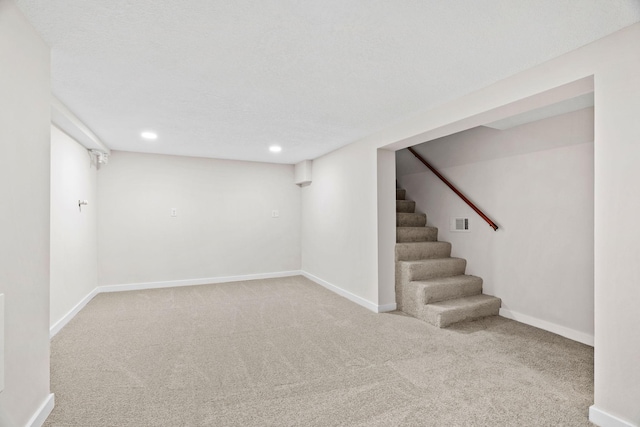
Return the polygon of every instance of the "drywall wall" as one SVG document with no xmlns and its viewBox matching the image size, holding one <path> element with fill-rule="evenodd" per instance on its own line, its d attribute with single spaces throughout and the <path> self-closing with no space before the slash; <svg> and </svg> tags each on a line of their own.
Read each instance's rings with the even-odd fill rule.
<svg viewBox="0 0 640 427">
<path fill-rule="evenodd" d="M 382 203 L 377 203 L 378 214 L 377 218 L 378 232 L 378 298 L 381 307 L 378 311 L 382 312 L 395 310 L 397 306 L 395 299 L 395 253 L 394 246 L 386 243 L 396 239 L 396 204 Z M 377 199 L 393 197 L 395 199 L 396 188 L 395 181 L 395 152 L 390 150 L 378 149 L 377 154 L 378 163 L 377 168 Z"/>
<path fill-rule="evenodd" d="M 302 190 L 302 210 L 303 214 L 302 227 L 302 268 L 311 278 L 339 291 L 345 296 L 375 311 L 382 305 L 393 301 L 379 302 L 377 285 L 378 280 L 377 261 L 378 253 L 377 230 L 377 189 L 376 185 L 377 155 L 376 150 L 364 150 L 357 144 L 353 144 L 314 160 L 313 165 L 313 182 Z"/>
<path fill-rule="evenodd" d="M 51 409 L 53 402 L 49 389 L 49 261 L 50 101 L 49 49 L 11 1 L 0 1 L 0 125 L 0 194 L 2 201 L 0 220 L 2 227 L 0 242 L 0 294 L 4 294 L 5 311 L 4 326 L 4 389 L 0 394 L 0 425 L 8 427 L 21 427 L 31 423 L 32 418 Z"/>
<path fill-rule="evenodd" d="M 452 242 L 452 256 L 467 258 L 467 273 L 484 278 L 484 292 L 502 298 L 502 315 L 524 320 L 530 317 L 540 321 L 533 326 L 557 326 L 553 331 L 593 346 L 593 280 L 593 107 L 516 127 L 504 131 L 483 127 L 476 128 L 413 147 L 500 226 L 497 233 L 407 150 L 397 152 L 397 171 L 399 184 L 407 190 L 407 198 L 416 200 L 417 209 L 428 214 L 428 225 L 439 228 L 439 240 Z M 470 232 L 450 232 L 450 218 L 458 216 L 469 218 Z"/>
<path fill-rule="evenodd" d="M 109 164 L 103 167 L 98 174 L 98 233 L 99 285 L 112 285 L 189 280 L 295 271 L 300 270 L 300 188 L 294 184 L 294 169 L 292 165 L 284 165 L 122 152 L 112 152 Z M 176 217 L 170 216 L 175 207 Z M 276 210 L 278 217 L 271 217 Z"/>
<path fill-rule="evenodd" d="M 52 127 L 51 132 L 51 235 L 50 322 L 53 327 L 66 315 L 97 286 L 97 169 L 86 148 L 56 127 Z M 79 200 L 89 202 L 84 206 L 79 206 Z"/>
<path fill-rule="evenodd" d="M 640 68 L 640 51 L 636 48 L 640 35 L 640 25 L 635 25 L 628 33 L 625 44 L 608 46 L 603 44 L 601 54 L 597 56 L 595 119 L 595 353 L 595 401 L 593 410 L 618 417 L 636 426 L 640 426 L 640 370 L 638 359 L 640 352 L 640 334 L 638 330 L 640 315 L 637 304 L 640 299 L 640 275 L 638 242 L 640 238 L 640 232 L 628 224 L 633 224 L 640 213 L 640 170 L 637 165 L 640 160 L 640 80 L 638 76 Z"/>
<path fill-rule="evenodd" d="M 550 61 L 401 122 L 314 161 L 314 183 L 303 189 L 303 230 L 302 249 L 303 265 L 309 265 L 323 279 L 350 290 L 361 298 L 373 298 L 387 283 L 377 281 L 378 262 L 370 252 L 372 247 L 394 246 L 389 233 L 380 234 L 374 225 L 377 212 L 376 203 L 395 203 L 393 196 L 377 189 L 377 168 L 392 168 L 385 159 L 374 160 L 377 148 L 397 150 L 502 119 L 511 115 L 595 90 L 594 195 L 594 227 L 595 402 L 591 410 L 592 417 L 597 413 L 613 422 L 615 416 L 632 425 L 640 425 L 640 365 L 636 362 L 640 349 L 640 336 L 637 332 L 640 316 L 636 306 L 640 298 L 637 242 L 640 238 L 640 232 L 629 227 L 640 212 L 640 170 L 637 166 L 640 156 L 640 123 L 637 119 L 640 115 L 640 51 L 637 46 L 640 35 L 640 23 Z M 341 230 L 352 227 L 340 245 L 319 235 L 326 227 L 327 219 L 308 209 L 334 209 L 345 223 L 333 218 Z M 353 265 L 357 273 L 347 269 L 345 259 L 356 259 L 362 253 L 363 260 Z M 323 191 L 314 188 L 317 180 L 324 180 Z M 339 174 L 334 180 L 328 176 L 334 170 Z M 322 165 L 320 173 L 315 165 Z"/>
</svg>

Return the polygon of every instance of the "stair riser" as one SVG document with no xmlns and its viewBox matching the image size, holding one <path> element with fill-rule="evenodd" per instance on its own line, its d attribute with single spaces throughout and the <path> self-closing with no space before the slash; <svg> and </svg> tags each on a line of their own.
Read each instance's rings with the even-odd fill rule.
<svg viewBox="0 0 640 427">
<path fill-rule="evenodd" d="M 402 189 L 396 189 L 396 200 L 404 200 L 406 196 L 406 190 Z"/>
<path fill-rule="evenodd" d="M 453 276 L 464 275 L 466 264 L 466 260 L 458 258 L 443 258 L 445 259 L 426 260 L 422 262 L 412 263 L 404 262 L 400 261 L 400 267 L 404 281 L 418 281 Z"/>
<path fill-rule="evenodd" d="M 440 284 L 422 287 L 422 295 L 421 300 L 426 304 L 438 302 L 456 298 L 469 297 L 467 296 L 477 295 L 482 293 L 482 279 L 476 278 L 478 280 L 468 281 L 462 281 L 458 283 L 454 283 Z"/>
<path fill-rule="evenodd" d="M 402 200 L 396 200 L 396 212 L 399 213 L 414 213 L 415 211 L 415 203 L 414 201 Z"/>
<path fill-rule="evenodd" d="M 395 252 L 396 256 L 395 261 L 404 261 L 439 258 L 446 258 L 450 256 L 451 252 L 451 244 L 447 242 L 439 242 L 434 241 L 430 242 L 400 243 L 396 243 Z"/>
<path fill-rule="evenodd" d="M 426 214 L 410 213 L 397 213 L 396 216 L 397 219 L 396 224 L 397 227 L 424 227 L 427 221 Z"/>
<path fill-rule="evenodd" d="M 438 230 L 434 227 L 408 227 L 404 228 L 397 228 L 397 239 L 396 239 L 398 243 L 416 242 L 428 242 L 437 241 Z"/>
<path fill-rule="evenodd" d="M 468 307 L 463 309 L 446 311 L 446 312 L 439 313 L 431 309 L 432 307 L 428 305 L 425 306 L 425 313 L 429 322 L 440 328 L 444 328 L 452 324 L 464 321 L 474 320 L 490 316 L 498 315 L 501 304 L 501 300 L 497 298 L 472 307 Z"/>
</svg>

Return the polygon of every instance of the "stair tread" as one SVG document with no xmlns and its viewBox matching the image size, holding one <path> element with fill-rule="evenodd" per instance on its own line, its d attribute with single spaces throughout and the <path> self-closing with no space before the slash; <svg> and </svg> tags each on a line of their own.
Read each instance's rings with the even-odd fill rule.
<svg viewBox="0 0 640 427">
<path fill-rule="evenodd" d="M 413 227 L 422 227 L 426 226 L 427 218 L 426 214 L 420 213 L 396 212 L 396 226 Z"/>
<path fill-rule="evenodd" d="M 422 242 L 437 241 L 438 230 L 436 227 L 422 226 L 417 226 L 413 227 L 396 227 L 396 242 L 401 243 Z"/>
<path fill-rule="evenodd" d="M 397 226 L 396 229 L 400 230 L 404 230 L 423 229 L 427 229 L 437 231 L 437 227 L 425 226 L 413 226 L 415 227 L 409 226 Z M 411 243 L 409 242 L 403 242 L 406 243 Z M 426 214 L 421 214 L 424 215 Z"/>
<path fill-rule="evenodd" d="M 488 295 L 480 294 L 472 296 L 453 299 L 427 304 L 423 306 L 424 320 L 438 327 L 443 328 L 455 323 L 466 321 L 475 320 L 490 316 L 498 315 L 501 304 L 501 299 Z"/>
<path fill-rule="evenodd" d="M 452 245 L 448 242 L 442 241 L 427 241 L 423 242 L 399 242 L 395 244 L 409 247 L 418 247 L 422 245 L 432 245 L 447 246 Z M 407 228 L 429 228 L 427 227 L 404 227 Z M 402 227 L 397 227 L 400 228 Z"/>
<path fill-rule="evenodd" d="M 439 258 L 416 260 L 398 261 L 396 270 L 400 279 L 407 282 L 432 279 L 432 278 L 456 276 L 465 274 L 466 264 L 466 260 L 461 258 L 449 257 L 445 258 Z"/>
<path fill-rule="evenodd" d="M 454 276 L 438 278 L 419 280 L 413 281 L 426 286 L 443 285 L 452 284 L 457 284 L 463 282 L 472 282 L 482 281 L 481 277 L 470 275 L 457 275 L 459 276 Z"/>
<path fill-rule="evenodd" d="M 441 312 L 465 309 L 483 305 L 490 303 L 501 302 L 500 298 L 484 294 L 458 298 L 427 304 L 427 307 L 433 310 Z"/>
<path fill-rule="evenodd" d="M 462 258 L 454 257 L 447 257 L 445 258 L 434 258 L 430 259 L 414 260 L 398 261 L 398 262 L 406 264 L 411 264 L 432 263 L 440 263 L 444 262 L 455 263 L 459 262 L 461 260 L 466 261 Z"/>
<path fill-rule="evenodd" d="M 426 214 L 422 213 L 408 212 L 396 212 L 396 215 L 403 216 L 415 216 L 426 217 Z"/>
<path fill-rule="evenodd" d="M 396 200 L 396 212 L 399 213 L 415 213 L 415 202 L 410 200 Z"/>
<path fill-rule="evenodd" d="M 447 242 L 431 241 L 419 241 L 415 242 L 402 242 L 396 243 L 395 250 L 395 257 L 396 261 L 403 260 L 414 260 L 440 258 L 449 257 L 451 253 L 451 244 Z"/>
<path fill-rule="evenodd" d="M 447 300 L 472 296 L 482 294 L 483 281 L 479 276 L 463 275 L 417 280 L 410 282 L 420 293 L 423 304 L 430 304 Z"/>
</svg>

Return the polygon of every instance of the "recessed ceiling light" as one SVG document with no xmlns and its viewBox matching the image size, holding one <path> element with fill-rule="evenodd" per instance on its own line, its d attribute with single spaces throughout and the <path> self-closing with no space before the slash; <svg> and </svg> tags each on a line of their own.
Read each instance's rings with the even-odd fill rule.
<svg viewBox="0 0 640 427">
<path fill-rule="evenodd" d="M 144 139 L 149 140 L 155 140 L 159 137 L 158 136 L 155 132 L 147 131 L 145 131 L 141 133 L 141 137 Z"/>
<path fill-rule="evenodd" d="M 280 152 L 282 151 L 282 147 L 275 145 L 271 146 L 269 148 L 270 151 L 275 153 Z"/>
</svg>

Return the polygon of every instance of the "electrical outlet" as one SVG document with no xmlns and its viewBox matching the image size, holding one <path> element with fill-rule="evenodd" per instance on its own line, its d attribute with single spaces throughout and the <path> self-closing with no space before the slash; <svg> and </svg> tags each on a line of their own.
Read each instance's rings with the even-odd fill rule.
<svg viewBox="0 0 640 427">
<path fill-rule="evenodd" d="M 170 212 L 170 216 L 173 217 L 177 217 L 177 208 L 171 208 Z"/>
<path fill-rule="evenodd" d="M 279 211 L 277 210 L 272 210 L 272 218 L 278 218 L 279 216 Z"/>
</svg>

